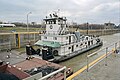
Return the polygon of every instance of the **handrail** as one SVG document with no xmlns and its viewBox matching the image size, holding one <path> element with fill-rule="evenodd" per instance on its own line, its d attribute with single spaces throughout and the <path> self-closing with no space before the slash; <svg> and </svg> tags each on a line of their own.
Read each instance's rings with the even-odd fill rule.
<svg viewBox="0 0 120 80">
<path fill-rule="evenodd" d="M 44 80 L 58 73 L 62 71 L 64 71 L 64 80 L 66 80 L 66 66 L 65 66 L 61 68 L 45 76 L 41 78 L 37 79 L 39 75 L 40 78 L 41 73 L 36 74 L 30 77 L 23 79 L 24 80 L 30 80 L 28 79 L 32 80 L 30 79 L 37 80 Z"/>
<path fill-rule="evenodd" d="M 94 66 L 103 60 L 104 58 L 107 58 L 107 56 L 109 56 L 110 54 L 114 53 L 116 50 L 117 49 L 116 43 L 114 43 L 116 45 L 114 46 L 115 48 L 112 49 L 111 51 L 107 52 L 108 47 L 105 48 L 106 49 L 106 53 L 101 56 L 92 62 L 88 64 L 88 62 L 87 62 L 87 65 L 85 66 L 83 68 L 74 73 L 74 74 L 67 78 L 66 80 L 72 80 L 75 76 L 79 75 L 81 73 L 86 70 L 91 69 Z M 93 53 L 92 55 L 87 55 L 87 59 L 96 53 Z M 120 41 L 118 43 L 119 43 L 119 47 L 120 47 Z M 112 45 L 113 45 L 113 44 Z M 110 46 L 110 45 L 109 45 Z M 88 60 L 87 60 L 88 61 Z"/>
<path fill-rule="evenodd" d="M 79 75 L 79 74 L 87 69 L 87 65 L 85 66 L 81 69 L 76 72 L 72 75 L 65 80 L 72 80 L 75 76 Z M 105 58 L 106 54 L 105 54 L 101 56 L 89 64 L 88 63 L 89 67 L 92 66 L 102 59 Z M 113 52 L 114 52 L 114 51 L 113 50 Z"/>
<path fill-rule="evenodd" d="M 32 33 L 37 34 L 39 34 L 39 32 L 13 32 L 9 33 L 0 33 L 0 35 L 4 35 L 17 34 L 34 34 Z"/>
<path fill-rule="evenodd" d="M 64 70 L 64 80 L 66 80 L 66 66 L 65 66 L 61 68 L 60 69 L 53 72 L 37 80 L 43 80 L 48 78 L 51 77 L 51 76 L 56 74 Z"/>
</svg>

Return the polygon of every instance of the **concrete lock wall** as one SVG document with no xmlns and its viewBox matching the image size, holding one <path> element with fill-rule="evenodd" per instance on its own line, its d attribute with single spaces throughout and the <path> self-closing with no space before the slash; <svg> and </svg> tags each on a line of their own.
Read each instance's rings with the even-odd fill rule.
<svg viewBox="0 0 120 80">
<path fill-rule="evenodd" d="M 99 36 L 104 35 L 108 35 L 116 33 L 119 33 L 120 31 L 120 29 L 89 29 L 88 31 L 88 35 L 98 35 Z M 87 30 L 78 29 L 79 32 L 80 30 L 80 33 L 86 35 L 87 34 Z M 70 28 L 69 30 L 73 32 L 77 29 L 75 28 Z"/>
<path fill-rule="evenodd" d="M 10 33 L 0 34 L 0 51 L 5 50 L 18 48 L 23 47 L 25 47 L 26 43 L 27 45 L 29 41 L 30 43 L 33 44 L 38 40 L 39 40 L 39 33 L 37 32 L 34 33 L 33 31 L 32 33 L 30 32 L 28 33 Z"/>
<path fill-rule="evenodd" d="M 25 47 L 26 43 L 27 45 L 30 40 L 31 44 L 35 43 L 36 41 L 40 39 L 39 33 L 40 34 L 39 32 L 16 32 L 14 33 L 0 33 L 0 51 L 3 50 L 12 49 L 16 48 Z M 90 35 L 107 35 L 111 34 L 118 33 L 120 32 L 120 29 L 111 29 L 113 30 L 109 29 L 104 29 L 106 30 L 89 30 L 88 33 Z M 79 30 L 81 33 L 82 34 L 86 35 L 87 30 Z M 77 29 L 70 29 L 71 32 L 71 30 L 74 31 Z"/>
</svg>

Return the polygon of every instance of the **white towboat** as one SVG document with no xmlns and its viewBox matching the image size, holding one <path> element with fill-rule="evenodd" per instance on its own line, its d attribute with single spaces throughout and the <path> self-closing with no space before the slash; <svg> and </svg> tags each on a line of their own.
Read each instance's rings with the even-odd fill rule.
<svg viewBox="0 0 120 80">
<path fill-rule="evenodd" d="M 69 32 L 68 28 L 70 28 L 67 25 L 67 21 L 66 17 L 59 17 L 55 12 L 54 14 L 50 14 L 50 16 L 47 16 L 44 20 L 44 21 L 46 25 L 46 31 L 43 31 L 43 34 L 40 34 L 41 38 L 40 40 L 35 43 L 35 45 L 43 47 L 42 48 L 41 53 L 42 59 L 55 62 L 59 62 L 69 59 L 82 53 L 86 51 L 90 50 L 94 48 L 102 45 L 102 41 L 99 37 L 93 36 L 95 35 L 89 36 L 81 35 L 80 32 L 77 31 L 73 32 Z"/>
</svg>

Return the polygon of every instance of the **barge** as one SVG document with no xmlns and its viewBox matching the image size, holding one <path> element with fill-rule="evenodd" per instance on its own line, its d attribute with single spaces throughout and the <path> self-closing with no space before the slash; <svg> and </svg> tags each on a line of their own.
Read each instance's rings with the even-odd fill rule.
<svg viewBox="0 0 120 80">
<path fill-rule="evenodd" d="M 53 63 L 40 59 L 36 58 L 32 58 L 28 60 L 21 61 L 13 65 L 10 64 L 3 61 L 0 61 L 0 80 L 41 80 L 41 79 L 49 74 L 50 74 L 64 67 L 58 64 Z M 72 69 L 68 68 L 66 68 L 66 72 L 65 70 L 66 76 L 64 75 L 64 71 L 62 71 L 49 77 L 43 80 L 62 80 L 66 77 L 70 76 L 73 72 Z"/>
</svg>

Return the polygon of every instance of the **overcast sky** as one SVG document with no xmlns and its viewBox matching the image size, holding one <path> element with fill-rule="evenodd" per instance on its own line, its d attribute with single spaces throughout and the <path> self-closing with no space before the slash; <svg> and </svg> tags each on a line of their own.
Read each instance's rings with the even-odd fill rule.
<svg viewBox="0 0 120 80">
<path fill-rule="evenodd" d="M 22 22 L 26 23 L 26 19 L 27 13 L 31 12 L 33 13 L 29 15 L 29 22 L 41 22 L 44 17 L 50 12 L 55 11 L 59 9 L 60 9 L 61 14 L 67 17 L 69 22 L 73 22 L 72 21 L 82 24 L 80 23 L 87 23 L 85 22 L 94 23 L 101 23 L 110 22 L 108 21 L 115 23 L 115 24 L 119 24 L 120 22 L 120 0 L 0 0 L 0 21 L 17 22 Z"/>
</svg>

